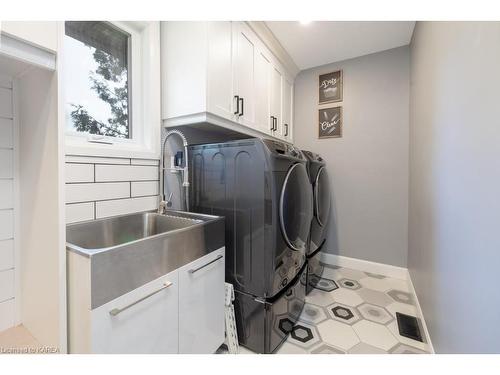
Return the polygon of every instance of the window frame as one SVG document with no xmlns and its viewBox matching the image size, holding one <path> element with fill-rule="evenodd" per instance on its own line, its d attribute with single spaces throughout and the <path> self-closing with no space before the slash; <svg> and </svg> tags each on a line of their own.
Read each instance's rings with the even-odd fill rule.
<svg viewBox="0 0 500 375">
<path fill-rule="evenodd" d="M 114 27 L 130 35 L 128 56 L 129 76 L 129 126 L 130 138 L 122 138 L 96 135 L 68 130 L 66 122 L 66 99 L 64 93 L 65 74 L 61 74 L 60 86 L 62 94 L 62 119 L 64 126 L 66 154 L 97 156 L 136 157 L 159 157 L 158 147 L 161 123 L 160 106 L 160 65 L 159 61 L 160 51 L 160 41 L 159 37 L 160 29 L 159 22 L 109 21 L 105 21 Z M 66 37 L 65 33 L 64 22 L 62 22 L 61 49 L 61 54 L 65 53 L 64 42 Z M 63 58 L 58 58 L 59 70 L 64 73 L 65 69 Z"/>
</svg>

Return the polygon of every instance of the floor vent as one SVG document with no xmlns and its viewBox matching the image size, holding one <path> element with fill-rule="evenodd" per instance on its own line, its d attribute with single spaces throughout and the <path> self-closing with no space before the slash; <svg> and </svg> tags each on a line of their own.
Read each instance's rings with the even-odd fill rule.
<svg viewBox="0 0 500 375">
<path fill-rule="evenodd" d="M 423 338 L 422 337 L 418 319 L 416 317 L 396 312 L 396 316 L 398 325 L 399 333 L 402 336 L 418 341 L 423 342 Z"/>
</svg>

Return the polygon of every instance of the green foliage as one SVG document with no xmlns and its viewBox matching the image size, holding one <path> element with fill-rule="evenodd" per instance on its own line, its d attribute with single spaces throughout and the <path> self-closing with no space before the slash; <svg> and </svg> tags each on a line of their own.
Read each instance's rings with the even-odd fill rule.
<svg viewBox="0 0 500 375">
<path fill-rule="evenodd" d="M 112 117 L 108 118 L 106 123 L 99 121 L 92 117 L 82 105 L 70 104 L 73 108 L 70 115 L 75 127 L 78 132 L 86 132 L 93 134 L 123 138 L 129 138 L 128 109 L 128 90 L 127 67 L 122 64 L 118 58 L 101 50 L 96 49 L 93 54 L 94 59 L 98 63 L 98 67 L 94 72 L 90 72 L 89 78 L 92 84 L 91 88 L 96 92 L 100 99 L 109 104 L 112 113 Z M 117 83 L 118 85 L 111 84 L 111 82 Z M 118 83 L 124 82 L 122 86 Z"/>
</svg>

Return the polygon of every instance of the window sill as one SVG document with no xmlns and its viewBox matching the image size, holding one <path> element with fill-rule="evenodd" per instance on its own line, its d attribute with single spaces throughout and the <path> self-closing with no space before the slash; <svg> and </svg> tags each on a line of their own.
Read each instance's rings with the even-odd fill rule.
<svg viewBox="0 0 500 375">
<path fill-rule="evenodd" d="M 160 159 L 159 151 L 135 145 L 99 144 L 85 143 L 80 142 L 71 143 L 66 140 L 65 151 L 66 155 L 92 156 L 105 157 L 130 158 L 149 159 Z"/>
</svg>

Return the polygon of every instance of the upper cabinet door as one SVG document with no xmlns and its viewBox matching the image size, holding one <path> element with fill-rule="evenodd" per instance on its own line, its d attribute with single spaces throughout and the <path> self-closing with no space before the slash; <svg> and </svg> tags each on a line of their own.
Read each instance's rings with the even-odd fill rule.
<svg viewBox="0 0 500 375">
<path fill-rule="evenodd" d="M 293 117 L 293 84 L 286 76 L 283 80 L 283 88 L 282 99 L 283 97 L 282 106 L 282 117 L 283 115 L 281 134 L 284 139 L 290 142 L 294 141 L 292 137 L 293 127 L 293 123 L 292 125 Z"/>
<path fill-rule="evenodd" d="M 272 134 L 277 137 L 281 137 L 282 119 L 282 81 L 283 77 L 281 73 L 276 66 L 272 66 L 271 69 L 271 115 L 274 120 L 274 129 Z"/>
<path fill-rule="evenodd" d="M 208 29 L 208 102 L 208 111 L 227 119 L 234 120 L 235 118 L 234 112 L 235 104 L 233 97 L 233 22 L 227 21 L 221 21 L 219 22 L 209 22 Z"/>
<path fill-rule="evenodd" d="M 235 27 L 234 40 L 234 57 L 235 67 L 234 82 L 235 86 L 234 95 L 234 103 L 236 115 L 239 123 L 250 127 L 255 128 L 255 89 L 254 85 L 255 75 L 255 69 L 256 43 L 255 36 L 246 24 L 241 22 Z"/>
<path fill-rule="evenodd" d="M 256 96 L 255 100 L 256 128 L 261 131 L 268 134 L 272 134 L 270 117 L 271 115 L 270 103 L 271 89 L 270 77 L 271 71 L 271 63 L 269 58 L 261 51 L 259 51 L 256 56 L 255 65 L 255 92 Z"/>
</svg>

